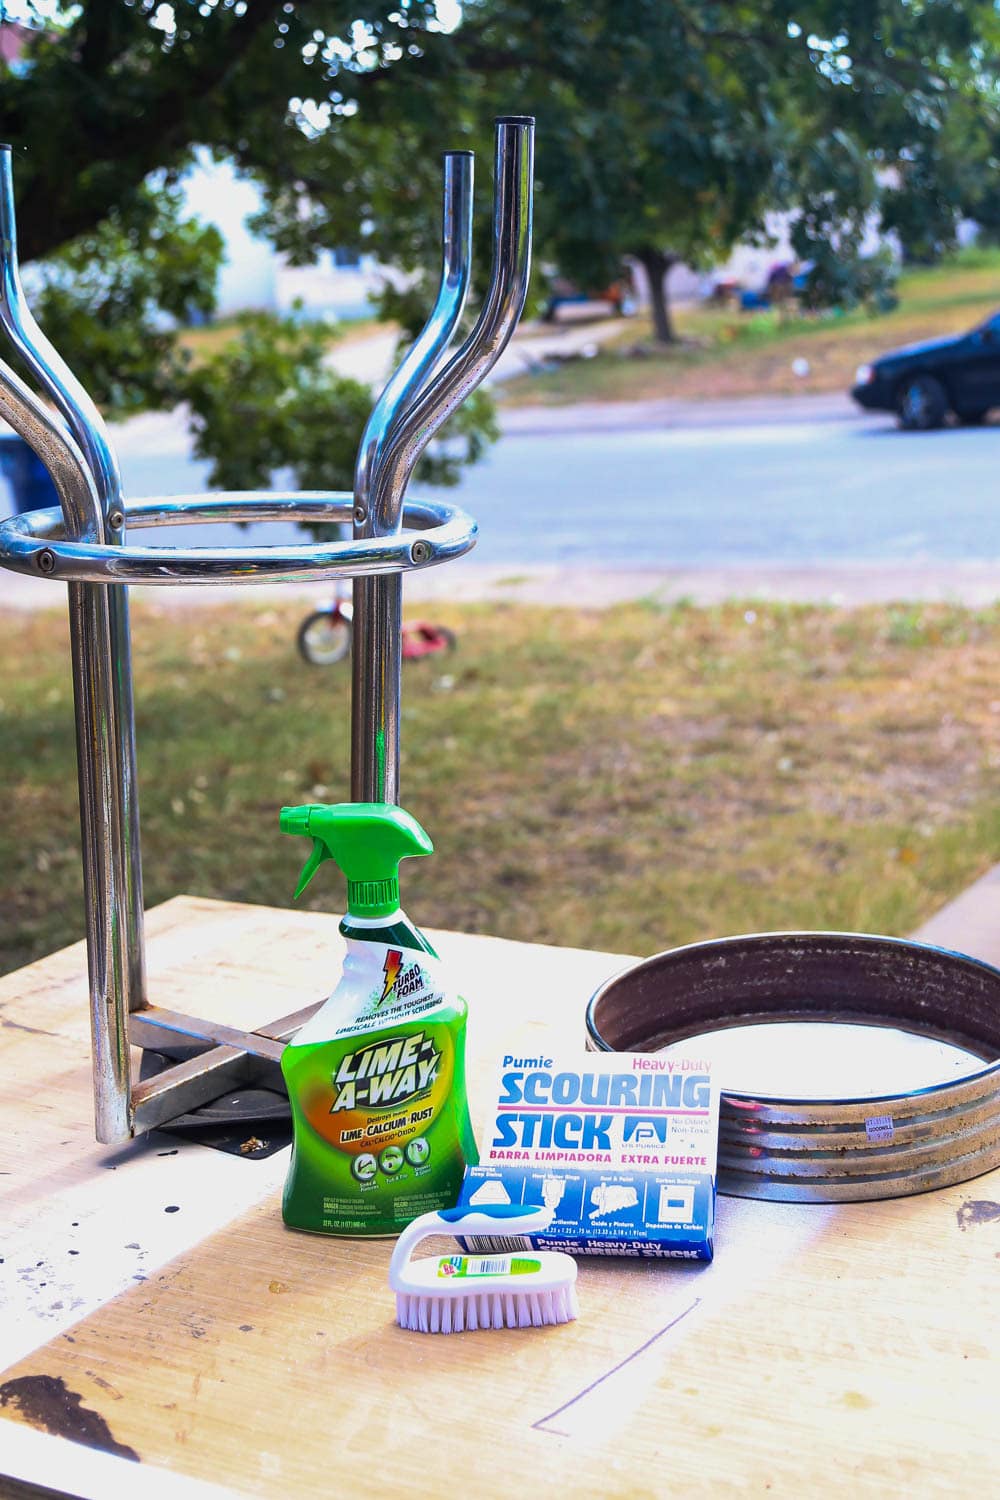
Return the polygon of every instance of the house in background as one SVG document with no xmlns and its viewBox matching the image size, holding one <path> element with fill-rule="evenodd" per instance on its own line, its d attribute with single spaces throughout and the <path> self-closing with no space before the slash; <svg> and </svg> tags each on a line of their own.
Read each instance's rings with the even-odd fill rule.
<svg viewBox="0 0 1000 1500">
<path fill-rule="evenodd" d="M 386 275 L 373 258 L 347 249 L 322 253 L 313 267 L 291 267 L 266 239 L 248 229 L 246 220 L 261 209 L 263 202 L 259 189 L 229 163 L 215 161 L 207 150 L 198 150 L 196 163 L 185 176 L 182 186 L 189 211 L 199 219 L 218 228 L 224 239 L 226 258 L 219 279 L 218 313 L 223 316 L 250 309 L 290 312 L 299 299 L 307 315 L 351 319 L 370 315 L 369 294 L 378 290 Z M 16 74 L 23 66 L 27 42 L 38 29 L 5 16 L 0 3 L 0 62 Z"/>
<path fill-rule="evenodd" d="M 262 194 L 253 182 L 238 174 L 232 164 L 213 160 L 208 151 L 199 151 L 197 163 L 185 176 L 181 185 L 189 212 L 204 223 L 214 225 L 224 237 L 226 257 L 218 283 L 218 313 L 221 317 L 252 308 L 288 314 L 299 300 L 306 316 L 354 319 L 371 315 L 369 295 L 377 291 L 389 273 L 371 257 L 352 250 L 322 251 L 314 265 L 294 267 L 264 238 L 248 229 L 247 220 L 263 208 Z"/>
</svg>

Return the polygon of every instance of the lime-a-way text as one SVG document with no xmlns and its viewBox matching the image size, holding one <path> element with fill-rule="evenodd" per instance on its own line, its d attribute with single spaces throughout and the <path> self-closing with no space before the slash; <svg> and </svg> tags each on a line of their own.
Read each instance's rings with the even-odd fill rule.
<svg viewBox="0 0 1000 1500">
<path fill-rule="evenodd" d="M 362 1107 L 384 1107 L 398 1105 L 430 1088 L 436 1079 L 441 1057 L 432 1038 L 418 1032 L 411 1035 L 378 1041 L 344 1055 L 332 1077 L 334 1099 L 330 1113 Z"/>
</svg>

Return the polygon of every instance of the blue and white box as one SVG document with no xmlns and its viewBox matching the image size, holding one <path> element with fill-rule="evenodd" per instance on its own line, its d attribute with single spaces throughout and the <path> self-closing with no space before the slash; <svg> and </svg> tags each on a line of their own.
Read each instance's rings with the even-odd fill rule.
<svg viewBox="0 0 1000 1500">
<path fill-rule="evenodd" d="M 672 1049 L 669 1054 L 585 1053 L 577 1057 L 504 1055 L 500 1069 L 496 1105 L 487 1128 L 480 1165 L 467 1168 L 458 1203 L 461 1207 L 493 1203 L 542 1204 L 555 1208 L 554 1220 L 546 1232 L 528 1237 L 533 1245 L 584 1254 L 712 1260 L 720 1096 L 708 1060 L 699 1053 Z M 477 1236 L 469 1247 L 478 1250 L 500 1248 L 500 1243 Z"/>
</svg>

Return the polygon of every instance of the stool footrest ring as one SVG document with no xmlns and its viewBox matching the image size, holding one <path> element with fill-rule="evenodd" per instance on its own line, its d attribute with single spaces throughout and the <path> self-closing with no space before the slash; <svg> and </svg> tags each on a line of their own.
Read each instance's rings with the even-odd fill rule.
<svg viewBox="0 0 1000 1500">
<path fill-rule="evenodd" d="M 108 546 L 90 539 L 64 540 L 64 518 L 58 508 L 29 512 L 0 523 L 0 567 L 64 582 L 149 585 L 274 583 L 404 572 L 445 562 L 469 551 L 476 541 L 477 525 L 462 509 L 439 501 L 408 500 L 403 510 L 402 523 L 414 529 L 382 537 L 267 547 L 176 547 L 151 545 Z M 155 498 L 133 502 L 126 508 L 126 522 L 138 527 L 199 523 L 280 521 L 319 523 L 350 522 L 354 512 L 351 492 L 315 492 L 293 493 L 249 492 Z"/>
</svg>

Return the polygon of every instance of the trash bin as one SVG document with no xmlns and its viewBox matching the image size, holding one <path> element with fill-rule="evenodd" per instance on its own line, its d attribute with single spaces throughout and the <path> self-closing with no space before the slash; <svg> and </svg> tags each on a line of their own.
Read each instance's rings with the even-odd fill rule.
<svg viewBox="0 0 1000 1500">
<path fill-rule="evenodd" d="M 15 434 L 0 434 L 0 473 L 5 481 L 14 513 L 20 514 L 28 511 L 59 505 L 58 496 L 52 480 L 45 466 L 26 442 Z M 4 504 L 0 494 L 0 513 L 11 514 L 9 505 Z"/>
</svg>

